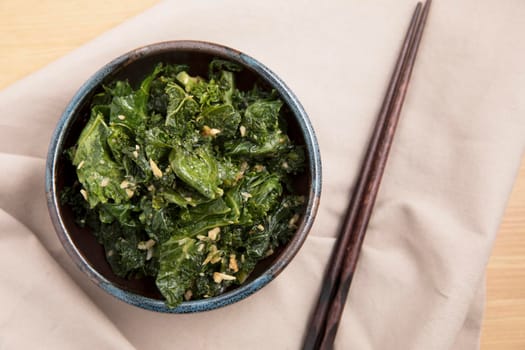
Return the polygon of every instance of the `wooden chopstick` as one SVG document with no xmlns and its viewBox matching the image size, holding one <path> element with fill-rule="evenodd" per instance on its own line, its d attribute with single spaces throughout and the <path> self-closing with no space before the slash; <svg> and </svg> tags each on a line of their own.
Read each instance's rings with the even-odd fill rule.
<svg viewBox="0 0 525 350">
<path fill-rule="evenodd" d="M 317 306 L 312 314 L 303 345 L 303 350 L 324 349 L 331 349 L 334 341 L 340 319 L 356 266 L 358 257 L 377 194 L 407 89 L 417 52 L 428 13 L 431 0 L 427 0 L 424 5 L 418 3 L 415 10 L 401 50 L 380 111 L 377 120 L 350 204 L 347 209 L 341 231 L 333 251 L 323 282 Z"/>
</svg>

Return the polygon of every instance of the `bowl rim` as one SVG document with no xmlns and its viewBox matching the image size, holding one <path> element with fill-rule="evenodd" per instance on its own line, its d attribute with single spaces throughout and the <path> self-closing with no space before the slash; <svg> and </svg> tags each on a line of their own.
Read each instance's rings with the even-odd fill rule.
<svg viewBox="0 0 525 350">
<path fill-rule="evenodd" d="M 273 280 L 290 262 L 302 246 L 311 228 L 319 206 L 321 190 L 321 163 L 319 146 L 311 123 L 306 112 L 297 98 L 288 86 L 271 70 L 255 59 L 235 49 L 211 42 L 188 40 L 174 40 L 155 43 L 140 47 L 123 54 L 109 62 L 93 74 L 79 89 L 68 104 L 60 118 L 51 138 L 46 163 L 45 189 L 49 214 L 60 241 L 70 257 L 81 270 L 98 286 L 113 296 L 129 304 L 153 311 L 168 313 L 185 313 L 206 311 L 222 307 L 239 301 L 256 292 Z M 76 120 L 75 116 L 82 107 L 85 97 L 115 71 L 142 57 L 177 50 L 200 52 L 219 56 L 238 63 L 253 71 L 279 92 L 281 97 L 289 107 L 300 128 L 304 138 L 307 152 L 310 176 L 310 185 L 306 208 L 300 226 L 277 260 L 257 278 L 232 290 L 211 298 L 186 301 L 174 308 L 167 307 L 164 301 L 147 297 L 119 288 L 97 271 L 83 256 L 70 237 L 59 211 L 59 197 L 56 186 L 57 164 L 62 154 L 65 138 L 65 133 Z"/>
</svg>

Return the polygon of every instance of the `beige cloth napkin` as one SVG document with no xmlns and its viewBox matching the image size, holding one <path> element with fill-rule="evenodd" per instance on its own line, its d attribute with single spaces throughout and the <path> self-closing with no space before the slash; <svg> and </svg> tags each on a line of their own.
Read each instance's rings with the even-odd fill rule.
<svg viewBox="0 0 525 350">
<path fill-rule="evenodd" d="M 415 1 L 359 0 L 321 1 L 175 1 L 160 4 L 0 93 L 0 311 L 0 349 L 298 349 L 321 283 L 322 275 L 395 59 Z M 261 291 L 232 306 L 205 313 L 185 315 L 158 314 L 127 305 L 104 293 L 77 270 L 59 243 L 48 217 L 44 194 L 45 158 L 50 135 L 63 109 L 83 81 L 112 58 L 138 46 L 159 40 L 196 39 L 221 43 L 245 51 L 277 72 L 296 93 L 310 115 L 320 142 L 324 171 L 322 202 L 314 228 L 298 256 L 280 276 Z M 483 307 L 484 268 L 525 146 L 525 42 L 523 38 L 524 1 L 436 0 L 433 5 L 409 92 L 336 343 L 336 349 L 478 349 Z"/>
</svg>

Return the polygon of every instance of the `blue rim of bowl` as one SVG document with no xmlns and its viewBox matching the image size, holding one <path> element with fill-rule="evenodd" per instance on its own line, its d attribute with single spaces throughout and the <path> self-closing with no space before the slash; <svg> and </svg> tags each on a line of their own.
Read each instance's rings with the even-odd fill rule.
<svg viewBox="0 0 525 350">
<path fill-rule="evenodd" d="M 153 311 L 168 313 L 188 313 L 212 310 L 237 302 L 258 291 L 276 277 L 290 262 L 304 243 L 311 227 L 319 205 L 321 190 L 321 163 L 319 147 L 312 125 L 305 111 L 296 96 L 277 75 L 257 60 L 239 51 L 214 43 L 200 41 L 182 40 L 161 42 L 138 48 L 122 55 L 101 68 L 82 85 L 66 108 L 58 122 L 51 139 L 47 157 L 45 187 L 49 213 L 59 239 L 67 252 L 76 264 L 93 282 L 113 296 L 132 305 Z M 99 86 L 114 70 L 124 66 L 130 62 L 152 53 L 170 52 L 174 50 L 188 50 L 216 55 L 240 63 L 258 74 L 271 86 L 277 90 L 294 115 L 305 138 L 311 178 L 306 210 L 296 233 L 275 262 L 257 278 L 232 290 L 217 296 L 205 299 L 185 301 L 175 308 L 170 308 L 165 305 L 164 301 L 143 296 L 119 288 L 93 268 L 74 244 L 59 213 L 59 197 L 56 186 L 57 161 L 62 155 L 66 132 L 75 121 L 75 115 L 81 107 L 86 95 Z"/>
</svg>

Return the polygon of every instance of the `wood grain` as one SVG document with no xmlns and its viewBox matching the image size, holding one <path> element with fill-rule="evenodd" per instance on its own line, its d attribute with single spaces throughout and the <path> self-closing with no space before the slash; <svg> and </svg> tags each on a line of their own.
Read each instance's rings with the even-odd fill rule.
<svg viewBox="0 0 525 350">
<path fill-rule="evenodd" d="M 0 89 L 42 67 L 101 34 L 116 25 L 156 4 L 159 0 L 96 0 L 88 1 L 72 0 L 68 1 L 58 0 L 1 0 L 0 5 Z M 504 217 L 487 270 L 487 303 L 482 335 L 482 350 L 525 350 L 525 161 L 523 163 Z"/>
<path fill-rule="evenodd" d="M 518 176 L 496 240 L 492 255 L 487 268 L 487 297 L 482 336 L 482 350 L 521 350 L 525 349 L 525 161 L 524 159 Z"/>
<path fill-rule="evenodd" d="M 160 1 L 157 0 L 97 0 L 93 1 L 73 0 L 26 0 L 22 1 L 10 0 L 0 0 L 0 89 L 55 60 L 129 18 L 138 14 Z"/>
</svg>

